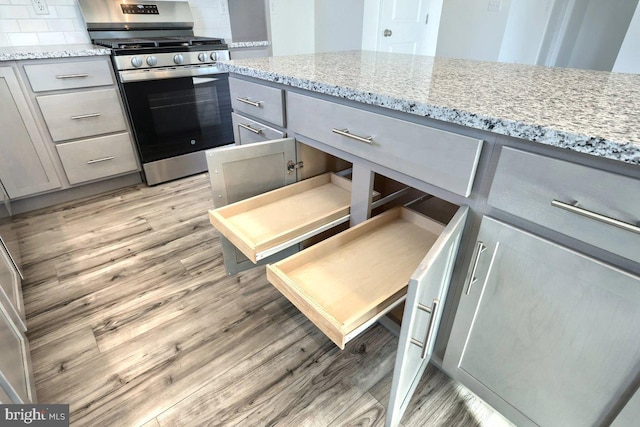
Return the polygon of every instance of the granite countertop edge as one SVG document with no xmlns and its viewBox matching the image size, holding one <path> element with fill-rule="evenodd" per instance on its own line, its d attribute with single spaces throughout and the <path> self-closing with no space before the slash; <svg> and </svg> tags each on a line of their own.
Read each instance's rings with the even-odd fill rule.
<svg viewBox="0 0 640 427">
<path fill-rule="evenodd" d="M 66 58 L 77 57 L 106 56 L 111 55 L 111 50 L 107 48 L 86 44 L 85 45 L 49 46 L 44 45 L 40 46 L 10 47 L 0 48 L 0 61 L 16 61 L 21 60 L 44 59 Z"/>
<path fill-rule="evenodd" d="M 333 85 L 261 70 L 229 63 L 220 63 L 221 69 L 233 73 L 341 98 L 434 119 L 529 141 L 632 164 L 640 165 L 640 146 L 626 141 L 619 141 L 546 127 L 534 124 L 486 116 L 453 108 L 427 104 L 399 98 L 367 92 L 347 87 Z"/>
<path fill-rule="evenodd" d="M 265 40 L 266 41 L 255 41 L 235 42 L 231 41 L 233 42 L 228 43 L 228 47 L 232 49 L 246 48 L 267 47 L 270 45 L 270 42 Z"/>
</svg>

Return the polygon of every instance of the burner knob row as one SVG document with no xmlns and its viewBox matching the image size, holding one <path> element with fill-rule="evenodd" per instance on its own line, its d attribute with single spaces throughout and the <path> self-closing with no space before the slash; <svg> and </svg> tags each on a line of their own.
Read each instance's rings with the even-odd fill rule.
<svg viewBox="0 0 640 427">
<path fill-rule="evenodd" d="M 173 59 L 174 63 L 179 65 L 184 63 L 184 57 L 182 54 L 178 54 L 173 57 Z"/>
<path fill-rule="evenodd" d="M 146 61 L 149 66 L 153 66 L 157 65 L 157 58 L 154 56 L 150 56 L 146 58 Z"/>
<path fill-rule="evenodd" d="M 206 62 L 209 58 L 213 61 L 217 61 L 217 54 L 216 52 L 212 52 L 209 57 L 206 53 L 202 53 L 198 54 L 198 60 L 201 62 Z"/>
</svg>

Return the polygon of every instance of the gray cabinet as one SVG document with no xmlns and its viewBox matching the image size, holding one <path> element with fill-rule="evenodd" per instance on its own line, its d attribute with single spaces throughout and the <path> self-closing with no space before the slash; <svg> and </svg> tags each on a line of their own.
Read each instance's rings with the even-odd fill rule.
<svg viewBox="0 0 640 427">
<path fill-rule="evenodd" d="M 573 426 L 599 425 L 610 421 L 616 414 L 616 404 L 633 390 L 634 382 L 640 373 L 640 338 L 638 326 L 640 322 L 640 278 L 494 219 L 485 216 L 480 227 L 475 255 L 458 309 L 444 360 L 444 369 L 518 425 Z"/>
<path fill-rule="evenodd" d="M 3 392 L 0 395 L 1 400 L 4 395 L 9 397 L 12 403 L 32 403 L 36 401 L 35 388 L 32 375 L 28 342 L 23 331 L 20 330 L 12 320 L 7 308 L 2 304 L 0 304 L 0 349 L 0 388 Z"/>
<path fill-rule="evenodd" d="M 61 183 L 55 172 L 55 168 L 29 107 L 12 67 L 0 67 L 0 127 L 3 133 L 2 146 L 0 153 L 0 177 L 8 194 L 13 199 L 61 187 Z"/>
</svg>

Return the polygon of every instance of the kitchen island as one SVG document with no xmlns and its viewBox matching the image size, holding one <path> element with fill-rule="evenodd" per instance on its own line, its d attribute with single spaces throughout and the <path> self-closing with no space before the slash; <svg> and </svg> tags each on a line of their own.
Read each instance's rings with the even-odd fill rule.
<svg viewBox="0 0 640 427">
<path fill-rule="evenodd" d="M 639 380 L 640 343 L 628 325 L 639 324 L 640 284 L 640 151 L 640 76 L 634 75 L 369 52 L 348 52 L 232 61 L 223 65 L 230 72 L 236 143 L 245 144 L 287 135 L 296 141 L 352 163 L 351 226 L 371 216 L 374 175 L 382 175 L 457 206 L 469 208 L 460 245 L 448 249 L 455 262 L 450 281 L 446 273 L 423 284 L 426 273 L 417 271 L 409 284 L 388 414 L 389 425 L 396 425 L 426 364 L 417 347 L 432 342 L 431 328 L 437 331 L 432 360 L 454 379 L 462 383 L 518 425 L 598 425 L 613 422 L 636 391 Z M 441 320 L 431 302 L 433 285 L 447 297 Z M 419 268 L 428 270 L 437 255 L 429 254 Z"/>
</svg>

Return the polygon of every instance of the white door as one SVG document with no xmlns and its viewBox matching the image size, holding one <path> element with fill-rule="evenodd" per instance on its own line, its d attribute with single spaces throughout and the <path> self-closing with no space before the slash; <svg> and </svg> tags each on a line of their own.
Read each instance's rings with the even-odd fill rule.
<svg viewBox="0 0 640 427">
<path fill-rule="evenodd" d="M 414 54 L 433 54 L 435 50 L 435 40 L 433 52 L 429 52 L 428 36 L 432 36 L 431 31 L 427 31 L 430 25 L 437 25 L 438 17 L 431 23 L 433 17 L 429 16 L 431 2 L 437 3 L 443 0 L 381 0 L 378 27 L 377 41 L 378 51 Z"/>
</svg>

